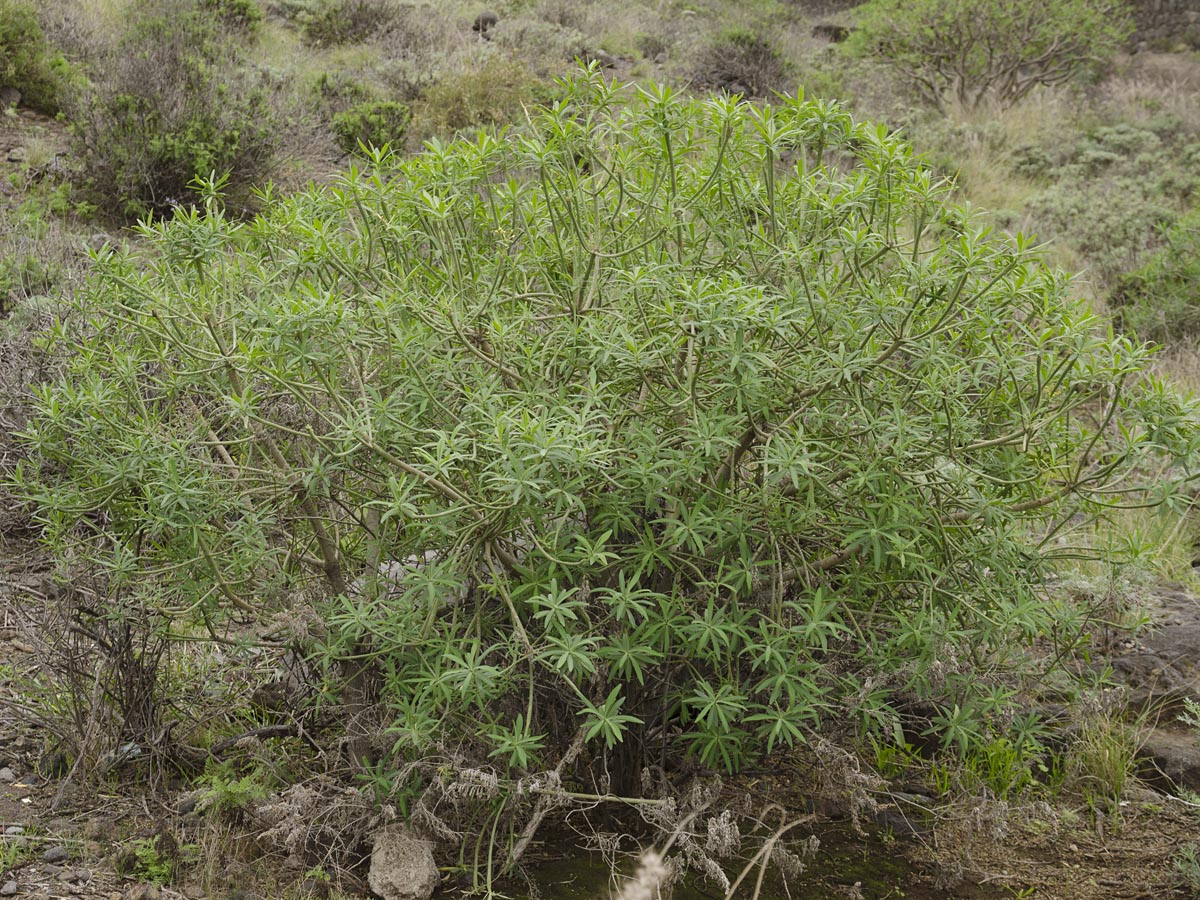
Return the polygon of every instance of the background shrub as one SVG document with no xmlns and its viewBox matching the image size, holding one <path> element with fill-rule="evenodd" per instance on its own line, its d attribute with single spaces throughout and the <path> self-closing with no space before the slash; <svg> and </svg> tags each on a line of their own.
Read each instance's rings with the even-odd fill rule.
<svg viewBox="0 0 1200 900">
<path fill-rule="evenodd" d="M 31 254 L 22 256 L 6 256 L 0 260 L 0 317 L 7 315 L 19 302 L 32 296 L 49 292 L 54 288 L 62 274 L 62 267 L 56 261 L 46 260 L 39 256 Z"/>
<path fill-rule="evenodd" d="M 1134 331 L 1144 339 L 1166 342 L 1195 337 L 1200 331 L 1200 208 L 1182 218 L 1166 232 L 1166 246 L 1155 254 L 1141 268 L 1123 275 L 1118 279 L 1111 300 L 1121 326 Z"/>
<path fill-rule="evenodd" d="M 788 89 L 791 67 L 769 39 L 753 31 L 735 30 L 722 35 L 704 49 L 695 65 L 693 78 L 699 85 L 755 97 L 768 96 L 772 91 Z"/>
<path fill-rule="evenodd" d="M 873 0 L 862 7 L 850 45 L 861 53 L 876 54 L 930 102 L 941 107 L 949 98 L 970 111 L 986 101 L 1009 107 L 1038 86 L 1060 84 L 1078 76 L 1117 52 L 1134 27 L 1126 0 L 1047 0 L 1037 3 L 1006 0 Z"/>
<path fill-rule="evenodd" d="M 228 31 L 248 35 L 254 35 L 261 25 L 264 15 L 256 0 L 200 0 L 200 9 L 214 15 Z"/>
<path fill-rule="evenodd" d="M 494 29 L 493 42 L 542 75 L 559 74 L 565 65 L 578 59 L 587 60 L 589 56 L 588 41 L 580 31 L 575 28 L 550 22 L 521 18 L 510 21 L 506 20 L 503 28 Z"/>
<path fill-rule="evenodd" d="M 229 173 L 231 198 L 244 203 L 250 187 L 265 180 L 273 166 L 277 130 L 269 98 L 254 73 L 245 67 L 235 43 L 202 6 L 167 4 L 144 0 L 121 39 L 102 62 L 93 80 L 96 88 L 81 97 L 71 115 L 76 147 L 82 165 L 86 189 L 93 201 L 108 211 L 128 218 L 169 211 L 174 206 L 191 202 L 193 179 L 213 173 Z"/>
<path fill-rule="evenodd" d="M 341 147 L 348 153 L 359 152 L 360 144 L 370 147 L 381 147 L 386 144 L 399 146 L 405 138 L 412 115 L 410 109 L 406 104 L 390 101 L 370 101 L 355 106 L 333 117 L 332 127 Z"/>
<path fill-rule="evenodd" d="M 1042 234 L 1056 234 L 1060 243 L 1076 251 L 1101 296 L 1111 291 L 1123 274 L 1141 266 L 1145 256 L 1159 244 L 1163 230 L 1171 225 L 1197 190 L 1197 171 L 1188 165 L 1185 142 L 1191 138 L 1186 134 L 1174 135 L 1124 123 L 1093 128 L 1073 141 L 1064 141 L 1051 134 L 1036 143 L 1015 148 L 1010 155 L 1014 171 L 1048 185 L 1029 194 L 1027 226 Z"/>
<path fill-rule="evenodd" d="M 422 133 L 449 134 L 459 130 L 484 126 L 510 124 L 522 118 L 526 109 L 549 95 L 546 88 L 521 62 L 497 56 L 490 56 L 477 67 L 449 73 L 426 89 L 416 110 Z"/>
<path fill-rule="evenodd" d="M 403 14 L 402 8 L 391 0 L 323 0 L 316 8 L 301 14 L 299 18 L 304 38 L 309 43 L 320 46 L 335 46 L 343 44 L 360 42 L 385 35 Z"/>
<path fill-rule="evenodd" d="M 62 55 L 49 47 L 39 24 L 34 6 L 24 0 L 0 0 L 0 88 L 11 87 L 20 91 L 23 104 L 33 109 L 52 114 L 58 111 L 64 89 L 70 78 L 69 68 Z"/>
</svg>

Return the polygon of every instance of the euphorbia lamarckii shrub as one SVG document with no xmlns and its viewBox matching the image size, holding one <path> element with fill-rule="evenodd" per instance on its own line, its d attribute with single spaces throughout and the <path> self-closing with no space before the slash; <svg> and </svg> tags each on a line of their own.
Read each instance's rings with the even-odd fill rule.
<svg viewBox="0 0 1200 900">
<path fill-rule="evenodd" d="M 1148 350 L 1107 330 L 1028 249 L 967 220 L 904 142 L 824 101 L 784 100 L 770 106 L 614 86 L 593 73 L 578 76 L 526 129 L 432 144 L 410 160 L 375 157 L 334 184 L 286 198 L 267 196 L 252 222 L 226 219 L 213 184 L 204 207 L 144 226 L 140 256 L 109 254 L 49 338 L 64 360 L 60 378 L 40 387 L 21 484 L 65 566 L 88 564 L 146 625 L 199 639 L 283 613 L 306 627 L 355 723 L 386 715 L 387 735 L 370 745 L 377 782 L 401 794 L 473 766 L 473 796 L 522 797 L 611 775 L 613 790 L 635 793 L 644 764 L 691 757 L 704 767 L 732 771 L 836 727 L 889 739 L 911 725 L 951 748 L 969 749 L 1014 719 L 1008 673 L 1020 668 L 1023 650 L 1072 612 L 1040 594 L 1055 525 L 1124 499 L 1155 500 L 1136 475 L 1147 457 L 1186 463 L 1196 440 L 1192 413 L 1144 371 Z"/>
</svg>

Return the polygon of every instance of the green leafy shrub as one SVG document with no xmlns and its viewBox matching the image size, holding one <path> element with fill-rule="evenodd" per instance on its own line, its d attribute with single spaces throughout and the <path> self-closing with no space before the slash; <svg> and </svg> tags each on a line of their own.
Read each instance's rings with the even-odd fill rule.
<svg viewBox="0 0 1200 900">
<path fill-rule="evenodd" d="M 110 615 L 162 633 L 246 634 L 245 619 L 289 611 L 347 710 L 344 720 L 379 793 L 500 834 L 536 827 L 549 805 L 588 801 L 592 784 L 639 794 L 642 767 L 667 756 L 730 772 L 836 728 L 891 742 L 913 726 L 950 751 L 978 755 L 1008 729 L 1025 648 L 1044 635 L 1079 633 L 1073 606 L 1044 599 L 1042 577 L 1056 545 L 1041 538 L 1064 518 L 1096 516 L 1124 497 L 1154 503 L 1173 483 L 1137 480 L 1151 457 L 1186 479 L 1198 444 L 1196 413 L 1144 372 L 1150 351 L 1109 332 L 1029 250 L 972 225 L 902 141 L 819 100 L 759 107 L 728 98 L 684 99 L 662 86 L 630 93 L 593 72 L 564 85 L 564 97 L 504 141 L 485 131 L 288 198 L 268 198 L 254 221 L 229 220 L 212 185 L 203 206 L 142 227 L 140 256 L 109 255 L 46 342 L 65 358 L 57 379 L 39 387 L 25 445 L 41 464 L 20 467 L 13 486 L 35 509 L 48 545 L 121 598 Z"/>
<path fill-rule="evenodd" d="M 401 144 L 406 136 L 412 115 L 409 106 L 402 103 L 387 101 L 376 101 L 359 104 L 333 117 L 332 126 L 340 146 L 347 152 L 358 152 L 360 145 L 371 147 Z"/>
<path fill-rule="evenodd" d="M 245 202 L 251 186 L 266 179 L 274 163 L 276 124 L 269 96 L 246 67 L 226 32 L 201 5 L 160 4 L 157 0 L 143 0 L 126 34 L 102 64 L 95 90 L 82 97 L 71 119 L 88 196 L 107 211 L 130 218 L 162 212 L 191 201 L 193 180 L 211 173 L 229 173 L 231 195 Z"/>
<path fill-rule="evenodd" d="M 0 88 L 16 88 L 21 94 L 23 105 L 51 114 L 58 111 L 64 89 L 70 79 L 69 68 L 62 55 L 49 47 L 37 19 L 35 7 L 25 0 L 0 0 Z"/>
<path fill-rule="evenodd" d="M 361 105 L 380 100 L 378 87 L 344 70 L 338 70 L 331 72 L 324 72 L 317 78 L 315 89 L 321 103 L 340 112 L 354 106 Z"/>
<path fill-rule="evenodd" d="M 200 8 L 213 15 L 228 29 L 236 33 L 254 35 L 259 29 L 264 18 L 263 11 L 255 0 L 200 0 Z"/>
<path fill-rule="evenodd" d="M 694 66 L 693 79 L 701 86 L 757 97 L 768 96 L 774 90 L 788 90 L 791 67 L 770 40 L 754 31 L 736 30 L 725 33 L 705 47 Z"/>
<path fill-rule="evenodd" d="M 385 34 L 403 13 L 399 5 L 389 0 L 323 0 L 313 10 L 301 13 L 299 19 L 303 36 L 308 43 L 319 46 L 335 46 L 351 43 L 358 43 Z"/>
<path fill-rule="evenodd" d="M 1135 332 L 1144 339 L 1167 342 L 1200 335 L 1200 208 L 1182 218 L 1166 232 L 1166 246 L 1153 255 L 1144 266 L 1120 277 L 1113 292 L 1111 302 L 1121 326 Z"/>
<path fill-rule="evenodd" d="M 167 836 L 159 835 L 151 838 L 143 838 L 132 841 L 122 853 L 118 854 L 115 867 L 123 874 L 133 875 L 160 887 L 173 882 L 182 867 L 196 861 L 199 849 L 195 844 L 176 845 L 175 841 Z"/>
<path fill-rule="evenodd" d="M 988 102 L 1010 107 L 1038 86 L 1060 84 L 1077 77 L 1115 54 L 1134 28 L 1126 0 L 1047 0 L 1037 3 L 1009 0 L 872 0 L 858 11 L 859 20 L 849 45 L 859 53 L 877 55 L 930 102 L 941 108 L 948 98 L 970 110 Z"/>
</svg>

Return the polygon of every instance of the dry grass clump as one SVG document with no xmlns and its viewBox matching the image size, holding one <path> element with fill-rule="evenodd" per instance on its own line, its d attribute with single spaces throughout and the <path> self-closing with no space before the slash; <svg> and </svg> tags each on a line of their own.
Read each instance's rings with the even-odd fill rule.
<svg viewBox="0 0 1200 900">
<path fill-rule="evenodd" d="M 1155 374 L 1164 378 L 1185 392 L 1192 395 L 1200 395 L 1200 349 L 1192 341 L 1165 348 L 1157 358 L 1154 367 Z"/>
<path fill-rule="evenodd" d="M 525 108 L 547 97 L 545 85 L 523 64 L 516 59 L 490 54 L 483 58 L 468 61 L 461 70 L 448 74 L 424 91 L 421 100 L 415 105 L 413 129 L 417 137 L 436 135 L 446 136 L 465 129 L 510 124 L 523 118 Z"/>
<path fill-rule="evenodd" d="M 395 17 L 388 28 L 372 38 L 372 46 L 377 50 L 384 68 L 402 65 L 423 76 L 432 76 L 448 66 L 478 43 L 460 21 L 440 6 L 405 6 Z"/>
<path fill-rule="evenodd" d="M 42 0 L 38 4 L 38 17 L 48 40 L 74 62 L 83 62 L 93 59 L 118 38 L 127 12 L 128 0 Z"/>
<path fill-rule="evenodd" d="M 520 60 L 541 77 L 549 77 L 561 73 L 566 66 L 576 60 L 586 61 L 590 58 L 594 44 L 578 29 L 532 18 L 521 17 L 513 21 L 506 21 L 503 28 L 498 27 L 492 40 L 495 45 L 510 54 L 514 60 Z"/>
</svg>

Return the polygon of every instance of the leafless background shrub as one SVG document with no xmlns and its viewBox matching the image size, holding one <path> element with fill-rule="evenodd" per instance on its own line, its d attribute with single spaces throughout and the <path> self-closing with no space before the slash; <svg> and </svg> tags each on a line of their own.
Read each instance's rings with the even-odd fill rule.
<svg viewBox="0 0 1200 900">
<path fill-rule="evenodd" d="M 757 97 L 768 96 L 772 91 L 786 89 L 791 72 L 790 66 L 770 40 L 763 35 L 751 30 L 737 30 L 728 32 L 701 50 L 693 66 L 693 80 L 697 86 L 707 89 L 715 89 Z"/>
</svg>

